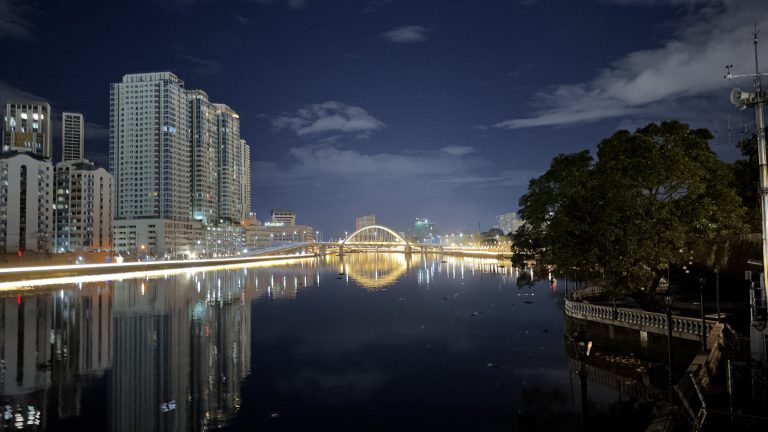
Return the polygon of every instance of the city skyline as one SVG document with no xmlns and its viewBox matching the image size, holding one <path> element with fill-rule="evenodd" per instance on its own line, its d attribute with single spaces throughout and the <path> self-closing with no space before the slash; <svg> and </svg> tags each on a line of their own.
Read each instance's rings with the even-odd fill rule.
<svg viewBox="0 0 768 432">
<path fill-rule="evenodd" d="M 240 114 L 241 136 L 251 147 L 251 208 L 264 220 L 273 208 L 292 208 L 307 222 L 329 234 L 350 228 L 352 215 L 376 214 L 381 223 L 404 231 L 417 216 L 427 216 L 445 231 L 493 227 L 496 215 L 517 210 L 517 201 L 530 179 L 544 173 L 553 155 L 592 148 L 618 128 L 635 128 L 652 121 L 674 118 L 714 131 L 713 149 L 724 159 L 734 159 L 741 126 L 754 127 L 749 113 L 734 113 L 727 97 L 732 86 L 750 87 L 750 83 L 723 80 L 724 64 L 733 64 L 738 72 L 752 71 L 752 25 L 768 30 L 768 16 L 758 1 L 601 0 L 580 3 L 532 1 L 488 3 L 376 1 L 347 2 L 295 1 L 250 2 L 246 1 L 161 0 L 140 2 L 130 10 L 108 1 L 94 5 L 1 0 L 0 41 L 5 56 L 27 66 L 22 73 L 0 74 L 0 106 L 10 99 L 51 103 L 53 161 L 61 160 L 61 113 L 84 113 L 87 158 L 107 167 L 108 104 L 109 84 L 130 73 L 170 71 L 182 77 L 190 89 L 199 87 Z M 540 25 L 546 12 L 548 27 Z"/>
</svg>

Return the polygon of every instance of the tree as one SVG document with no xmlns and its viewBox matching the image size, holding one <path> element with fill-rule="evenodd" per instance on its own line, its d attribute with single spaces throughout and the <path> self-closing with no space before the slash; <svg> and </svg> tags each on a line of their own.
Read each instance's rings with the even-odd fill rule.
<svg viewBox="0 0 768 432">
<path fill-rule="evenodd" d="M 621 130 L 598 144 L 595 161 L 587 151 L 555 157 L 548 171 L 541 177 L 531 180 L 528 191 L 520 200 L 520 215 L 525 222 L 515 235 L 515 261 L 519 262 L 534 255 L 537 261 L 556 266 L 561 272 L 572 268 L 583 279 L 601 279 L 612 291 L 633 294 L 640 302 L 647 302 L 670 264 L 681 263 L 684 258 L 679 250 L 698 250 L 713 238 L 729 233 L 743 232 L 745 211 L 733 185 L 732 172 L 728 165 L 717 158 L 706 142 L 713 137 L 706 129 L 692 129 L 676 120 L 649 125 L 633 132 Z"/>
<path fill-rule="evenodd" d="M 757 138 L 754 134 L 750 137 L 739 141 L 736 146 L 741 152 L 743 159 L 737 160 L 732 164 L 733 176 L 735 180 L 734 186 L 738 194 L 742 199 L 743 203 L 747 210 L 747 222 L 751 232 L 761 232 L 761 216 L 759 190 L 759 167 L 757 147 Z"/>
</svg>

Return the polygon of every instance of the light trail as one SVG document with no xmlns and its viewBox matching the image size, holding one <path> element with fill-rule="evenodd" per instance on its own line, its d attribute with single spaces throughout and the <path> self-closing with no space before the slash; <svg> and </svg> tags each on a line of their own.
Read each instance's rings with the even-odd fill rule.
<svg viewBox="0 0 768 432">
<path fill-rule="evenodd" d="M 311 254 L 293 254 L 264 257 L 254 261 L 217 265 L 171 268 L 173 269 L 143 270 L 128 272 L 113 272 L 94 275 L 55 277 L 16 281 L 0 282 L 0 292 L 7 291 L 23 291 L 32 290 L 40 286 L 93 282 L 108 280 L 120 280 L 136 278 L 144 278 L 174 275 L 184 273 L 191 273 L 238 268 L 266 267 L 278 264 L 288 264 L 315 257 Z M 72 266 L 46 266 L 50 269 L 63 270 L 84 268 L 82 264 Z M 89 268 L 102 268 L 118 270 L 115 266 L 97 264 Z M 196 261 L 201 263 L 208 262 L 235 261 L 232 259 L 227 260 L 202 260 Z M 161 263 L 174 263 L 174 261 L 162 261 Z M 179 263 L 188 263 L 191 261 L 175 261 Z M 127 263 L 131 264 L 144 264 L 142 263 Z"/>
</svg>

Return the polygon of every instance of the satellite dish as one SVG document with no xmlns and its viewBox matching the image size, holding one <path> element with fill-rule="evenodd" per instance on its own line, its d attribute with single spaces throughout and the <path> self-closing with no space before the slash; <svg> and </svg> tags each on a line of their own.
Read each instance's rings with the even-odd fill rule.
<svg viewBox="0 0 768 432">
<path fill-rule="evenodd" d="M 749 101 L 752 97 L 752 94 L 748 92 L 745 92 L 738 88 L 734 88 L 730 94 L 730 99 L 731 103 L 737 107 L 742 110 L 746 108 Z"/>
</svg>

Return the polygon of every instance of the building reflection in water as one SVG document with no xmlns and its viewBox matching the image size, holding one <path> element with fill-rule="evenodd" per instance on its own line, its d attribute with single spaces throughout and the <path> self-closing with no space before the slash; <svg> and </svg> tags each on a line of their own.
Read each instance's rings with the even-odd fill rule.
<svg viewBox="0 0 768 432">
<path fill-rule="evenodd" d="M 84 394 L 98 383 L 106 384 L 107 394 L 96 399 L 105 400 L 109 427 L 113 431 L 190 430 L 215 429 L 226 425 L 237 413 L 241 404 L 241 382 L 250 374 L 251 354 L 251 300 L 262 297 L 274 301 L 292 300 L 304 290 L 321 286 L 321 268 L 338 269 L 344 284 L 352 282 L 367 290 L 380 290 L 414 271 L 419 285 L 428 286 L 436 278 L 463 279 L 467 273 L 495 273 L 507 278 L 515 277 L 514 272 L 496 260 L 416 254 L 351 254 L 279 263 L 274 266 L 257 265 L 216 270 L 161 273 L 143 278 L 70 284 L 51 289 L 5 293 L 0 298 L 0 430 L 42 430 L 60 420 L 85 415 Z"/>
<path fill-rule="evenodd" d="M 0 430 L 46 430 L 47 420 L 81 416 L 84 389 L 98 380 L 107 381 L 109 426 L 114 431 L 159 430 L 204 430 L 224 426 L 237 412 L 241 404 L 240 383 L 250 372 L 250 300 L 262 296 L 280 299 L 294 298 L 299 290 L 319 283 L 319 272 L 315 262 L 307 260 L 296 265 L 279 267 L 247 266 L 238 269 L 176 274 L 172 277 L 162 277 L 70 284 L 55 290 L 21 291 L 0 296 Z M 55 400 L 55 413 L 49 412 L 48 402 Z"/>
<path fill-rule="evenodd" d="M 0 396 L 0 425 L 10 428 L 36 429 L 45 427 L 48 400 L 52 396 L 56 398 L 57 416 L 63 418 L 81 415 L 80 401 L 83 387 L 93 378 L 102 377 L 111 365 L 111 291 L 106 283 L 99 283 L 82 292 L 80 286 L 72 289 L 52 291 L 39 295 L 10 295 L 0 298 Z"/>
</svg>

